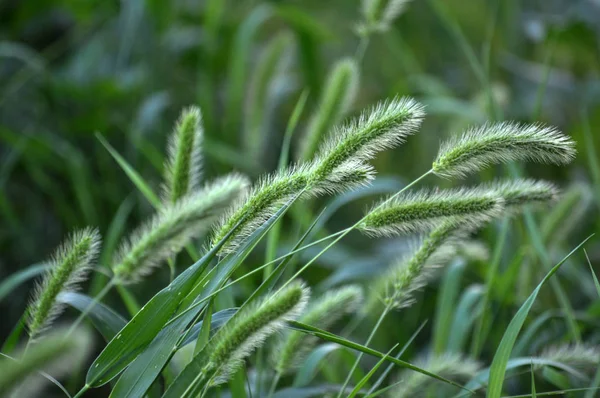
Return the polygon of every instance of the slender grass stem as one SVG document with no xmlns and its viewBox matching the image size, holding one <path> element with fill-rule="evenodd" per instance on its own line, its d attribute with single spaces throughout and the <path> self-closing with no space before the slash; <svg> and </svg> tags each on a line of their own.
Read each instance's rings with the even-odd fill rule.
<svg viewBox="0 0 600 398">
<path fill-rule="evenodd" d="M 355 53 L 355 59 L 356 63 L 360 65 L 363 59 L 370 42 L 370 37 L 368 34 L 361 37 L 359 44 Z"/>
<path fill-rule="evenodd" d="M 77 392 L 78 393 L 71 398 L 78 398 L 82 397 L 84 393 L 88 391 L 90 387 L 88 384 L 86 384 Z"/>
<path fill-rule="evenodd" d="M 353 225 L 350 227 L 337 233 L 339 236 L 310 260 L 287 281 L 279 290 L 283 289 L 288 286 L 288 285 L 318 259 L 319 257 L 336 244 L 350 232 L 358 227 L 366 217 L 365 215 Z M 403 188 L 383 202 L 378 206 L 373 210 L 375 210 L 388 203 L 393 200 L 401 194 L 412 187 L 425 178 L 431 174 L 433 174 L 433 169 L 431 169 L 425 173 Z"/>
<path fill-rule="evenodd" d="M 273 379 L 271 386 L 267 395 L 267 398 L 272 398 L 273 395 L 279 382 L 281 375 L 280 373 L 276 373 L 275 377 Z"/>
<path fill-rule="evenodd" d="M 381 314 L 378 320 L 366 341 L 364 345 L 368 347 L 385 318 L 390 311 L 392 307 L 388 304 L 384 309 Z M 346 389 L 351 379 L 363 356 L 363 353 L 361 352 L 356 359 L 350 371 L 347 376 L 345 381 L 336 398 L 341 398 L 342 394 Z"/>
</svg>

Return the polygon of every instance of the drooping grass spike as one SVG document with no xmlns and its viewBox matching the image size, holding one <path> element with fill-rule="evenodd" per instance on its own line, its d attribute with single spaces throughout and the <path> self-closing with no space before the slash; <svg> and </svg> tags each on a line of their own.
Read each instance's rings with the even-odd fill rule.
<svg viewBox="0 0 600 398">
<path fill-rule="evenodd" d="M 332 192 L 338 192 L 368 183 L 372 179 L 373 171 L 365 162 L 378 151 L 400 144 L 419 127 L 424 113 L 421 105 L 410 99 L 395 99 L 390 101 L 381 103 L 354 121 L 333 130 L 328 140 L 323 144 L 316 159 L 310 163 L 294 167 L 259 181 L 244 199 L 238 202 L 222 220 L 212 239 L 212 245 L 221 240 L 243 217 L 247 218 L 238 231 L 222 252 L 231 252 L 241 241 L 284 203 L 301 192 L 311 195 L 316 195 Z"/>
<path fill-rule="evenodd" d="M 247 185 L 247 178 L 237 174 L 232 174 L 207 185 L 202 189 L 178 200 L 176 204 L 165 207 L 156 213 L 150 220 L 139 227 L 121 246 L 115 258 L 113 270 L 117 283 L 132 283 L 138 281 L 167 259 L 176 254 L 190 241 L 208 231 L 213 224 L 223 213 L 244 191 Z"/>
<path fill-rule="evenodd" d="M 302 161 L 308 161 L 313 157 L 325 135 L 332 127 L 340 122 L 352 103 L 356 94 L 359 76 L 358 67 L 354 61 L 350 59 L 346 59 L 338 62 L 328 76 L 325 88 L 313 115 L 309 123 L 302 141 L 301 149 L 299 157 Z"/>
<path fill-rule="evenodd" d="M 395 98 L 389 101 L 381 102 L 355 119 L 339 127 L 334 128 L 329 137 L 320 148 L 316 157 L 314 170 L 311 175 L 310 183 L 317 183 L 326 180 L 339 167 L 343 167 L 344 163 L 352 161 L 366 162 L 374 156 L 377 152 L 394 147 L 403 143 L 408 136 L 416 132 L 420 126 L 424 115 L 423 107 L 417 102 L 409 98 Z"/>
<path fill-rule="evenodd" d="M 430 190 L 422 190 L 415 193 L 407 193 L 399 196 L 390 201 L 385 200 L 374 206 L 367 214 L 358 228 L 365 233 L 375 236 L 389 236 L 417 232 L 426 232 L 444 220 L 453 220 L 462 224 L 467 222 L 478 224 L 495 216 L 503 209 L 504 199 L 491 189 L 469 188 L 460 188 L 442 191 Z"/>
<path fill-rule="evenodd" d="M 527 125 L 508 122 L 489 124 L 470 129 L 460 136 L 443 143 L 436 159 L 433 164 L 433 172 L 447 178 L 463 177 L 476 172 L 481 169 L 494 164 L 515 161 L 529 161 L 541 163 L 563 165 L 569 163 L 574 157 L 576 152 L 574 141 L 554 128 L 536 124 Z"/>
<path fill-rule="evenodd" d="M 167 158 L 165 166 L 165 181 L 163 189 L 163 195 L 165 203 L 170 204 L 174 204 L 180 199 L 188 194 L 197 190 L 200 184 L 202 168 L 202 150 L 203 132 L 201 111 L 198 107 L 192 106 L 183 110 L 171 136 L 170 136 L 167 148 Z"/>
<path fill-rule="evenodd" d="M 299 320 L 303 323 L 323 329 L 327 329 L 333 325 L 345 315 L 356 311 L 363 299 L 362 289 L 357 286 L 347 286 L 329 292 L 315 300 L 301 317 Z M 273 361 L 276 372 L 281 375 L 298 367 L 318 342 L 316 337 L 303 333 L 295 331 L 287 331 L 279 340 L 273 351 Z"/>
<path fill-rule="evenodd" d="M 310 292 L 301 282 L 293 282 L 286 288 L 260 301 L 245 307 L 229 320 L 225 326 L 219 329 L 204 348 L 180 374 L 171 385 L 165 394 L 165 398 L 178 398 L 197 397 L 207 386 L 222 384 L 243 365 L 243 361 L 255 349 L 263 344 L 266 338 L 282 329 L 286 320 L 294 319 L 304 310 Z"/>
<path fill-rule="evenodd" d="M 58 296 L 61 292 L 77 290 L 78 284 L 86 278 L 97 257 L 100 247 L 101 238 L 97 229 L 87 228 L 76 232 L 59 247 L 49 261 L 50 268 L 43 278 L 42 282 L 37 285 L 32 299 L 27 310 L 28 315 L 27 320 L 28 331 L 32 340 L 42 332 L 58 317 L 65 307 L 56 301 Z"/>
<path fill-rule="evenodd" d="M 362 14 L 364 21 L 359 28 L 359 32 L 362 34 L 369 34 L 369 32 L 384 32 L 388 31 L 393 23 L 404 11 L 411 0 L 363 0 L 361 6 Z"/>
</svg>

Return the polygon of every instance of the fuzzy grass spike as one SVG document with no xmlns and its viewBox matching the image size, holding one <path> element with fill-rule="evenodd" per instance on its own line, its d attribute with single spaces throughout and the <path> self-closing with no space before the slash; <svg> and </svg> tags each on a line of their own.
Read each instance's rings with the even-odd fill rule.
<svg viewBox="0 0 600 398">
<path fill-rule="evenodd" d="M 492 124 L 488 124 L 466 131 L 462 136 L 451 139 L 443 144 L 433 165 L 433 171 L 438 175 L 449 178 L 458 177 L 464 177 L 488 166 L 499 163 L 505 163 L 513 161 L 529 161 L 547 164 L 563 165 L 569 163 L 574 157 L 576 152 L 574 141 L 554 128 L 536 124 L 527 125 L 507 122 Z"/>
<path fill-rule="evenodd" d="M 202 156 L 201 149 L 203 138 L 202 118 L 200 108 L 193 106 L 183 110 L 183 111 L 169 140 L 167 148 L 167 160 L 165 166 L 164 202 L 174 204 L 180 199 L 188 194 L 198 189 L 200 184 L 202 164 Z"/>
<path fill-rule="evenodd" d="M 423 106 L 409 98 L 396 98 L 392 100 L 381 102 L 354 120 L 333 130 L 329 138 L 321 147 L 316 158 L 316 166 L 311 177 L 311 182 L 321 182 L 327 179 L 337 168 L 350 161 L 356 161 L 365 162 L 372 158 L 377 152 L 394 147 L 403 143 L 407 137 L 417 131 L 421 124 L 424 114 Z"/>
<path fill-rule="evenodd" d="M 180 374 L 179 378 L 193 377 L 193 383 L 181 383 L 176 379 L 164 396 L 168 398 L 174 397 L 183 398 L 199 396 L 206 386 L 223 384 L 243 365 L 244 359 L 248 356 L 270 336 L 283 328 L 286 320 L 294 319 L 304 310 L 310 292 L 301 282 L 293 282 L 287 288 L 241 310 L 222 328 L 216 333 L 205 347 Z"/>
<path fill-rule="evenodd" d="M 133 283 L 138 281 L 167 259 L 176 254 L 188 243 L 194 238 L 208 231 L 212 225 L 223 213 L 241 194 L 247 187 L 247 178 L 233 174 L 209 184 L 204 188 L 181 199 L 174 205 L 168 206 L 158 212 L 147 222 L 141 226 L 123 243 L 115 258 L 113 269 L 116 280 L 120 283 Z"/>
<path fill-rule="evenodd" d="M 486 189 L 477 189 L 461 188 L 443 191 L 429 190 L 422 190 L 415 193 L 407 193 L 399 196 L 390 201 L 385 200 L 379 204 L 375 205 L 367 214 L 359 227 L 361 231 L 374 236 L 389 236 L 417 232 L 425 232 L 438 225 L 443 220 L 455 220 L 460 223 L 469 222 L 477 224 L 499 214 L 504 205 L 504 200 L 492 190 Z"/>
<path fill-rule="evenodd" d="M 75 233 L 57 249 L 50 261 L 51 268 L 44 277 L 42 282 L 36 286 L 34 296 L 28 307 L 28 312 L 27 324 L 30 337 L 33 339 L 45 330 L 60 314 L 65 307 L 56 301 L 58 296 L 61 292 L 73 291 L 77 290 L 78 284 L 86 278 L 98 255 L 101 240 L 99 232 L 95 229 L 87 228 Z"/>
<path fill-rule="evenodd" d="M 363 296 L 361 288 L 357 286 L 346 286 L 327 293 L 315 300 L 300 318 L 300 322 L 323 329 L 327 329 L 333 325 L 345 315 L 354 312 L 359 306 L 363 300 Z M 283 374 L 300 366 L 302 362 L 318 342 L 316 337 L 303 333 L 295 331 L 289 331 L 282 336 L 273 352 L 273 361 L 275 369 L 279 374 Z"/>
</svg>

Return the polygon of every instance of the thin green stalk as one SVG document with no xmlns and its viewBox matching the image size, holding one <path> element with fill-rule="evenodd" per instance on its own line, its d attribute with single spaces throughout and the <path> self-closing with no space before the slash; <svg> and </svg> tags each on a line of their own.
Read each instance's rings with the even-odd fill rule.
<svg viewBox="0 0 600 398">
<path fill-rule="evenodd" d="M 323 249 L 309 261 L 288 280 L 279 290 L 280 290 L 286 287 L 296 278 L 318 259 L 319 257 L 336 244 L 349 233 L 358 227 L 363 221 L 369 213 L 368 213 L 350 227 L 335 234 L 340 236 Z M 401 194 L 407 190 L 411 188 L 419 182 L 431 174 L 433 174 L 433 169 L 431 169 L 416 179 L 399 191 L 393 195 L 376 207 L 373 211 L 388 203 L 393 200 Z"/>
<path fill-rule="evenodd" d="M 83 396 L 83 394 L 89 390 L 90 386 L 86 384 L 78 391 L 76 395 L 71 398 L 79 398 Z"/>
<path fill-rule="evenodd" d="M 360 65 L 363 59 L 370 42 L 370 36 L 367 34 L 361 37 L 361 38 L 354 57 L 357 64 Z"/>
<path fill-rule="evenodd" d="M 281 376 L 282 375 L 278 372 L 273 379 L 273 381 L 270 388 L 268 393 L 267 398 L 272 398 L 273 395 L 275 391 Z"/>
<path fill-rule="evenodd" d="M 391 309 L 390 303 L 384 309 L 364 345 L 368 347 L 385 318 Z M 336 398 L 341 398 L 342 394 L 347 387 L 351 379 L 363 356 L 362 351 L 358 356 L 353 365 L 341 389 Z"/>
</svg>

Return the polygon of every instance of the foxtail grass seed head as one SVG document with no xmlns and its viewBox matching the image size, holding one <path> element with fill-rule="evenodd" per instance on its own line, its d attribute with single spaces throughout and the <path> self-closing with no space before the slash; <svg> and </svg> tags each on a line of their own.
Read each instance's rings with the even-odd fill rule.
<svg viewBox="0 0 600 398">
<path fill-rule="evenodd" d="M 362 289 L 357 286 L 346 286 L 327 293 L 315 300 L 300 318 L 303 323 L 323 329 L 327 329 L 336 323 L 344 316 L 357 310 L 361 304 L 363 299 Z M 275 370 L 281 375 L 300 366 L 302 362 L 318 342 L 316 337 L 303 333 L 295 331 L 288 331 L 279 340 L 273 352 L 272 358 Z"/>
<path fill-rule="evenodd" d="M 371 165 L 356 161 L 350 161 L 343 164 L 339 167 L 327 178 L 323 181 L 317 183 L 309 189 L 312 195 L 333 194 L 351 190 L 369 185 L 375 176 L 375 170 Z"/>
<path fill-rule="evenodd" d="M 84 280 L 96 260 L 100 247 L 101 238 L 97 229 L 87 228 L 76 232 L 56 250 L 49 263 L 51 268 L 45 275 L 41 283 L 37 284 L 33 297 L 27 309 L 28 316 L 27 323 L 29 335 L 33 339 L 45 330 L 61 313 L 65 307 L 56 300 L 61 292 L 73 291 L 77 290 L 78 284 Z"/>
<path fill-rule="evenodd" d="M 394 22 L 405 10 L 408 4 L 412 0 L 362 0 L 361 9 L 364 22 L 359 27 L 359 34 L 368 34 L 372 32 L 382 33 L 388 31 Z"/>
<path fill-rule="evenodd" d="M 319 145 L 330 128 L 340 122 L 352 103 L 356 95 L 359 75 L 358 67 L 353 59 L 345 59 L 337 63 L 327 78 L 327 82 L 318 106 L 308 125 L 305 135 L 303 139 L 299 158 L 304 161 L 309 161 L 314 155 Z"/>
<path fill-rule="evenodd" d="M 252 189 L 232 206 L 219 223 L 212 238 L 212 245 L 214 246 L 225 237 L 234 226 L 244 219 L 236 232 L 222 249 L 222 253 L 230 253 L 257 228 L 277 212 L 279 208 L 296 195 L 306 189 L 309 174 L 307 166 L 302 166 L 283 171 L 259 180 Z"/>
<path fill-rule="evenodd" d="M 481 365 L 476 361 L 461 356 L 457 354 L 446 354 L 441 356 L 432 357 L 424 361 L 417 361 L 416 365 L 430 372 L 451 380 L 458 382 L 465 382 L 475 377 L 481 369 Z M 402 398 L 427 396 L 431 386 L 439 385 L 438 381 L 435 379 L 417 372 L 407 370 L 400 373 L 398 380 L 401 381 L 395 388 L 391 389 L 388 396 L 395 398 Z"/>
<path fill-rule="evenodd" d="M 213 224 L 224 212 L 245 190 L 248 183 L 246 178 L 240 175 L 232 174 L 207 185 L 202 189 L 178 200 L 176 204 L 167 206 L 154 215 L 150 220 L 139 227 L 121 246 L 114 260 L 113 271 L 117 280 L 121 283 L 133 283 L 138 281 L 167 259 L 176 254 L 193 239 L 208 231 Z"/>
<path fill-rule="evenodd" d="M 504 199 L 504 204 L 506 209 L 511 212 L 519 212 L 526 205 L 539 205 L 551 203 L 556 201 L 559 194 L 559 190 L 554 184 L 545 181 L 526 179 L 519 180 L 497 181 L 489 184 L 485 184 L 480 188 L 482 192 L 494 192 Z"/>
<path fill-rule="evenodd" d="M 294 282 L 278 293 L 268 297 L 257 304 L 246 307 L 237 314 L 221 329 L 215 335 L 210 341 L 205 350 L 206 365 L 203 367 L 202 376 L 208 377 L 212 385 L 222 384 L 241 367 L 245 358 L 253 352 L 256 348 L 261 346 L 267 338 L 283 328 L 285 321 L 295 319 L 305 308 L 309 295 L 309 290 L 301 282 Z"/>
<path fill-rule="evenodd" d="M 402 257 L 385 272 L 374 281 L 371 290 L 371 294 L 365 310 L 369 311 L 381 304 L 386 307 L 397 310 L 411 306 L 415 302 L 414 294 L 425 286 L 437 268 L 445 265 L 456 255 L 456 247 L 451 238 L 456 232 L 454 225 L 446 224 L 443 236 L 423 239 L 418 247 L 407 255 Z"/>
<path fill-rule="evenodd" d="M 544 350 L 540 356 L 542 358 L 555 362 L 561 363 L 580 370 L 587 371 L 597 370 L 600 360 L 600 347 L 584 344 L 566 344 L 555 347 L 551 347 Z"/>
<path fill-rule="evenodd" d="M 169 140 L 167 151 L 167 160 L 165 166 L 164 202 L 174 204 L 181 198 L 198 189 L 201 181 L 203 132 L 201 110 L 197 107 L 193 106 L 183 110 L 183 111 Z"/>
<path fill-rule="evenodd" d="M 476 224 L 498 215 L 503 209 L 504 201 L 501 197 L 491 190 L 461 188 L 442 191 L 428 190 L 422 190 L 415 193 L 408 193 L 399 196 L 390 201 L 386 200 L 374 206 L 367 214 L 359 227 L 361 231 L 374 236 L 390 236 L 402 234 L 427 231 L 439 224 L 443 220 L 455 220 L 461 223 L 469 222 Z"/>
<path fill-rule="evenodd" d="M 380 103 L 354 120 L 340 127 L 334 128 L 328 140 L 321 146 L 315 161 L 316 166 L 311 175 L 310 184 L 315 185 L 327 180 L 341 166 L 350 161 L 356 161 L 365 162 L 373 157 L 377 152 L 397 146 L 404 142 L 406 137 L 417 131 L 421 124 L 424 114 L 423 106 L 410 98 L 396 98 L 389 101 L 385 101 Z"/>
<path fill-rule="evenodd" d="M 51 382 L 47 379 L 38 372 L 43 372 L 54 378 L 61 378 L 73 372 L 83 366 L 93 348 L 93 336 L 89 329 L 81 327 L 77 328 L 70 334 L 68 339 L 64 338 L 69 328 L 65 326 L 57 325 L 55 329 L 42 336 L 29 350 L 19 349 L 16 355 L 17 360 L 0 356 L 0 390 L 4 396 L 33 397 L 47 396 L 42 394 L 43 390 Z"/>
<path fill-rule="evenodd" d="M 492 124 L 488 124 L 468 130 L 462 136 L 451 139 L 442 145 L 433 166 L 433 171 L 438 175 L 449 178 L 466 176 L 491 165 L 513 161 L 529 161 L 547 164 L 563 165 L 569 163 L 574 157 L 576 152 L 574 141 L 554 128 L 536 124 L 527 125 L 507 122 Z"/>
</svg>

